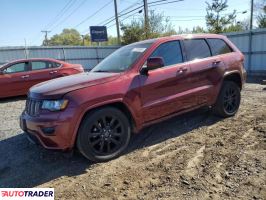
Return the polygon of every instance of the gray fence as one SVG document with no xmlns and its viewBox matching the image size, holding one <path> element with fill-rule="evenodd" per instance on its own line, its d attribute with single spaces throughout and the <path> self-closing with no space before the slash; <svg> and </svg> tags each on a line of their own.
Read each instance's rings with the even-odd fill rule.
<svg viewBox="0 0 266 200">
<path fill-rule="evenodd" d="M 75 63 L 82 64 L 85 69 L 90 69 L 93 67 L 103 59 L 114 51 L 119 48 L 119 46 L 97 47 L 80 47 L 74 46 L 72 47 L 26 47 L 28 48 L 20 47 L 8 47 L 0 48 L 0 65 L 10 61 L 18 59 L 33 58 L 53 58 L 71 63 Z"/>
<path fill-rule="evenodd" d="M 248 31 L 242 32 L 230 33 L 224 34 L 244 53 L 245 57 L 245 66 L 247 70 L 249 73 L 258 74 L 266 74 L 266 29 L 259 29 L 257 30 Z"/>
</svg>

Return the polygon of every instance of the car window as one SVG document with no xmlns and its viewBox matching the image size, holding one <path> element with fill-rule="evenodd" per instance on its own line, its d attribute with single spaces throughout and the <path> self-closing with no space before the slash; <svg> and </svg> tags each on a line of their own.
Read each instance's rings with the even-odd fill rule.
<svg viewBox="0 0 266 200">
<path fill-rule="evenodd" d="M 49 64 L 49 68 L 57 68 L 61 66 L 61 64 L 56 62 L 52 62 Z"/>
<path fill-rule="evenodd" d="M 27 65 L 28 67 L 28 63 L 26 62 L 20 62 L 22 63 L 17 63 L 8 67 L 7 68 L 3 70 L 3 72 L 8 74 L 9 73 L 23 72 L 28 70 Z"/>
<path fill-rule="evenodd" d="M 49 67 L 47 64 L 47 62 L 41 61 L 35 61 L 31 62 L 32 64 L 32 70 L 38 70 L 45 69 Z"/>
<path fill-rule="evenodd" d="M 188 61 L 192 61 L 190 60 L 205 58 L 211 56 L 210 50 L 208 46 L 208 45 L 204 39 L 190 39 L 188 40 L 184 40 L 184 46 L 185 48 Z"/>
<path fill-rule="evenodd" d="M 172 42 L 167 42 L 162 44 L 152 53 L 150 57 L 162 57 L 164 61 L 165 66 L 169 66 L 175 64 L 182 63 L 183 61 L 182 53 L 179 41 L 170 41 Z"/>
<path fill-rule="evenodd" d="M 207 39 L 207 40 L 209 44 L 213 55 L 216 55 L 228 53 L 232 52 L 231 48 L 221 39 L 217 39 L 211 38 L 212 39 Z"/>
<path fill-rule="evenodd" d="M 125 71 L 139 58 L 140 58 L 143 53 L 150 47 L 152 43 L 151 42 L 147 42 L 145 43 L 134 43 L 120 48 L 108 56 L 91 70 L 91 72 L 108 72 L 117 73 Z"/>
</svg>

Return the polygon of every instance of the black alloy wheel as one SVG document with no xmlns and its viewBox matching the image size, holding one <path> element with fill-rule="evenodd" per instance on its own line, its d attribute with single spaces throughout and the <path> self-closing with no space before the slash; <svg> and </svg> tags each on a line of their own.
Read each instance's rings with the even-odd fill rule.
<svg viewBox="0 0 266 200">
<path fill-rule="evenodd" d="M 83 121 L 81 126 L 79 132 L 77 140 L 77 145 L 79 150 L 84 156 L 93 161 L 101 162 L 102 161 L 106 161 L 114 158 L 120 155 L 127 146 L 129 142 L 131 133 L 130 125 L 128 120 L 124 113 L 117 109 L 110 107 L 106 107 L 88 114 Z"/>
<path fill-rule="evenodd" d="M 214 106 L 214 110 L 215 114 L 216 114 L 223 117 L 229 117 L 235 115 L 238 110 L 240 105 L 241 95 L 239 86 L 234 82 L 230 81 L 224 81 L 223 85 L 221 89 L 220 93 Z"/>
</svg>

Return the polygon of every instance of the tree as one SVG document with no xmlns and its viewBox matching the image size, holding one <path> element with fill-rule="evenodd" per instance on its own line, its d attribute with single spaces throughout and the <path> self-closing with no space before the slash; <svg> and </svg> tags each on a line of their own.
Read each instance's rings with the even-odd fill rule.
<svg viewBox="0 0 266 200">
<path fill-rule="evenodd" d="M 195 27 L 193 27 L 192 32 L 193 33 L 206 33 L 206 31 L 203 27 L 197 26 Z"/>
<path fill-rule="evenodd" d="M 266 28 L 266 7 L 265 3 L 266 5 L 266 0 L 262 0 L 256 4 L 256 7 L 258 11 L 257 19 L 257 23 L 259 28 Z"/>
<path fill-rule="evenodd" d="M 130 22 L 130 24 L 121 24 L 121 30 L 123 31 L 122 42 L 124 44 L 128 44 L 139 41 L 144 39 L 160 37 L 161 36 L 166 36 L 176 34 L 176 32 L 173 27 L 169 20 L 169 18 L 165 18 L 163 14 L 157 14 L 153 11 L 150 11 L 149 16 L 149 20 L 148 31 L 146 35 L 144 26 L 145 28 L 144 18 L 138 19 L 140 20 L 135 19 Z"/>
<path fill-rule="evenodd" d="M 78 45 L 82 45 L 82 39 L 80 34 L 77 30 L 73 29 L 63 29 L 62 33 L 58 34 L 57 34 L 53 36 L 48 40 L 48 44 L 52 46 L 61 45 L 74 45 L 74 46 Z M 44 42 L 43 43 L 44 45 Z"/>
<path fill-rule="evenodd" d="M 216 33 L 220 33 L 224 32 L 227 26 L 233 23 L 236 17 L 236 13 L 235 9 L 232 13 L 224 13 L 224 11 L 226 11 L 228 6 L 227 4 L 227 0 L 212 0 L 212 3 L 210 3 L 206 2 L 207 6 L 206 11 L 207 11 L 206 20 L 206 24 L 209 31 L 209 32 Z"/>
</svg>

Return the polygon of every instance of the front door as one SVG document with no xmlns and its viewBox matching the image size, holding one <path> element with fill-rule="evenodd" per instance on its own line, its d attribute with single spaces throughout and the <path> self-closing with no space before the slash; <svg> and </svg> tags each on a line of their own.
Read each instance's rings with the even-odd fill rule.
<svg viewBox="0 0 266 200">
<path fill-rule="evenodd" d="M 18 62 L 13 64 L 12 64 L 4 68 L 1 75 L 0 76 L 0 97 L 17 96 L 26 94 L 29 87 L 30 87 L 29 80 L 30 76 L 29 69 L 29 63 L 27 62 Z"/>
<path fill-rule="evenodd" d="M 188 65 L 183 62 L 183 58 L 180 43 L 179 41 L 171 41 L 162 44 L 152 53 L 150 57 L 159 57 L 163 58 L 165 66 L 161 68 L 149 71 L 147 75 L 140 75 L 141 92 L 142 110 L 142 116 L 144 122 L 148 122 L 173 113 L 186 108 L 191 102 L 186 91 L 188 90 L 189 84 L 188 85 L 189 79 L 190 69 Z"/>
</svg>

